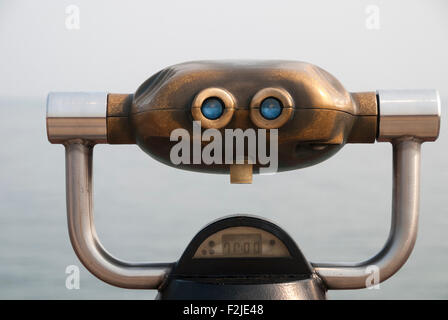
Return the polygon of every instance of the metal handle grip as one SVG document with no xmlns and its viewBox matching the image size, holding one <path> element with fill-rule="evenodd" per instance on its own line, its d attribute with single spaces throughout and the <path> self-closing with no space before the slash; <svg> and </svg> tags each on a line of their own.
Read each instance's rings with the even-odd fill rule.
<svg viewBox="0 0 448 320">
<path fill-rule="evenodd" d="M 376 266 L 380 282 L 386 280 L 399 270 L 409 257 L 413 249 L 417 234 L 419 206 L 419 182 L 421 141 L 409 139 L 393 142 L 393 184 L 392 217 L 391 228 L 388 240 L 381 251 L 373 257 L 360 263 L 313 263 L 316 272 L 323 280 L 329 289 L 353 289 L 364 288 L 368 285 L 367 281 L 370 274 L 369 267 Z"/>
<path fill-rule="evenodd" d="M 93 151 L 94 145 L 100 143 L 107 143 L 107 124 L 106 120 L 107 100 L 107 93 L 52 93 L 48 95 L 47 106 L 47 131 L 50 142 L 55 143 L 64 143 L 66 150 L 66 190 L 68 229 L 71 242 L 75 252 L 82 263 L 90 272 L 100 279 L 112 285 L 125 288 L 146 289 L 155 289 L 159 287 L 171 269 L 172 263 L 135 263 L 123 261 L 114 257 L 106 251 L 99 241 L 94 224 L 93 205 L 92 169 Z"/>
<path fill-rule="evenodd" d="M 69 234 L 72 245 L 79 259 L 89 271 L 100 279 L 110 284 L 124 288 L 153 289 L 158 288 L 170 270 L 172 263 L 134 263 L 122 261 L 114 257 L 105 250 L 98 239 L 94 224 L 92 195 L 93 191 L 92 184 L 92 168 L 93 146 L 77 140 L 66 143 L 66 150 L 67 213 Z"/>
<path fill-rule="evenodd" d="M 439 134 L 440 120 L 440 99 L 437 90 L 389 90 L 378 92 L 379 110 L 379 128 L 378 141 L 390 141 L 393 146 L 393 180 L 392 217 L 390 233 L 385 245 L 380 252 L 368 260 L 358 263 L 312 263 L 316 272 L 322 279 L 329 289 L 355 289 L 364 288 L 371 284 L 367 282 L 370 273 L 368 268 L 375 265 L 380 282 L 386 280 L 398 271 L 406 262 L 412 251 L 417 237 L 419 206 L 420 151 L 422 142 L 436 140 Z"/>
</svg>

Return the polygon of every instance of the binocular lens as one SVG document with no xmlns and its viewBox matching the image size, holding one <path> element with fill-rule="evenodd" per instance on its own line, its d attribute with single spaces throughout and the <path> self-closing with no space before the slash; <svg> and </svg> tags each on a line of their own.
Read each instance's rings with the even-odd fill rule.
<svg viewBox="0 0 448 320">
<path fill-rule="evenodd" d="M 202 113 L 207 119 L 214 120 L 218 119 L 223 114 L 224 110 L 224 105 L 222 101 L 218 98 L 212 97 L 214 98 L 209 98 L 204 101 L 202 105 L 201 110 Z"/>
<path fill-rule="evenodd" d="M 271 120 L 276 119 L 281 114 L 283 107 L 281 103 L 278 99 L 271 97 L 270 97 L 263 100 L 260 107 L 260 112 L 262 116 L 266 119 Z"/>
</svg>

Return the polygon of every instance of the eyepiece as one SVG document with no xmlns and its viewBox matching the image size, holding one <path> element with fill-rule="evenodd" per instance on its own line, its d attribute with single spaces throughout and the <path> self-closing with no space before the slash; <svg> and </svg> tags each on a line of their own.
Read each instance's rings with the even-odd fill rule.
<svg viewBox="0 0 448 320">
<path fill-rule="evenodd" d="M 283 106 L 279 100 L 275 98 L 271 97 L 267 97 L 269 98 L 264 99 L 261 104 L 260 107 L 260 112 L 262 116 L 266 119 L 271 120 L 278 118 L 282 112 Z"/>
<path fill-rule="evenodd" d="M 225 107 L 221 99 L 214 97 L 213 97 L 206 99 L 203 103 L 201 109 L 202 114 L 208 119 L 213 120 L 215 120 L 222 116 Z"/>
<path fill-rule="evenodd" d="M 275 129 L 281 127 L 290 120 L 294 112 L 294 102 L 289 92 L 282 88 L 267 87 L 257 92 L 253 97 L 250 106 L 250 117 L 253 123 L 260 128 L 269 129 Z"/>
<path fill-rule="evenodd" d="M 195 97 L 191 107 L 191 113 L 194 120 L 201 122 L 201 126 L 205 128 L 210 128 L 219 129 L 226 126 L 232 119 L 235 109 L 235 99 L 230 92 L 222 88 L 212 87 L 201 90 Z"/>
</svg>

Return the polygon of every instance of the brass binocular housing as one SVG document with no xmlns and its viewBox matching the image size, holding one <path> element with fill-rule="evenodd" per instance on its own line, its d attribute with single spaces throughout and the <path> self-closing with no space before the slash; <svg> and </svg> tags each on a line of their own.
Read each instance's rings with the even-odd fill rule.
<svg viewBox="0 0 448 320">
<path fill-rule="evenodd" d="M 272 129 L 278 129 L 278 171 L 297 169 L 316 164 L 332 156 L 346 143 L 373 143 L 377 137 L 378 110 L 376 92 L 349 93 L 332 75 L 318 67 L 304 62 L 276 61 L 258 63 L 238 62 L 194 62 L 181 64 L 169 67 L 157 73 L 143 83 L 133 95 L 123 95 L 109 94 L 107 112 L 107 141 L 111 144 L 131 144 L 136 143 L 148 154 L 168 165 L 173 165 L 170 159 L 170 151 L 177 142 L 170 139 L 171 132 L 179 128 L 187 130 L 193 144 L 193 121 L 200 121 L 202 128 L 219 130 L 223 137 L 226 130 L 266 129 L 268 138 Z M 220 164 L 206 165 L 202 163 L 176 164 L 178 168 L 199 171 L 228 173 L 230 164 L 223 159 Z M 220 101 L 222 110 L 220 116 L 215 119 L 208 119 L 200 109 L 206 100 L 215 99 Z M 263 116 L 260 107 L 265 99 L 271 99 L 280 106 L 280 114 L 272 119 Z M 256 159 L 253 163 L 254 172 L 258 172 L 261 165 Z M 203 148 L 210 142 L 201 141 Z M 221 154 L 225 154 L 224 145 Z"/>
</svg>

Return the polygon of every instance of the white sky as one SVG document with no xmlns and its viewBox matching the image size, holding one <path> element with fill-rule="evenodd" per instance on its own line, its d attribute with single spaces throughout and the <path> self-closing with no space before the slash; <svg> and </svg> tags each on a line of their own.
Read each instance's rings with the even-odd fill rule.
<svg viewBox="0 0 448 320">
<path fill-rule="evenodd" d="M 438 88 L 444 96 L 448 96 L 448 83 L 446 79 L 448 72 L 448 20 L 445 16 L 448 8 L 448 1 L 311 1 L 305 4 L 298 1 L 244 1 L 238 0 L 214 1 L 35 1 L 0 0 L 0 96 L 26 96 L 43 97 L 50 91 L 87 91 L 132 92 L 148 77 L 163 67 L 188 60 L 209 59 L 282 59 L 303 60 L 319 65 L 335 75 L 349 90 L 374 90 L 380 88 Z M 80 30 L 67 30 L 65 26 L 65 7 L 72 3 L 80 8 Z M 367 6 L 374 4 L 380 9 L 380 30 L 369 30 L 365 27 Z"/>
</svg>

